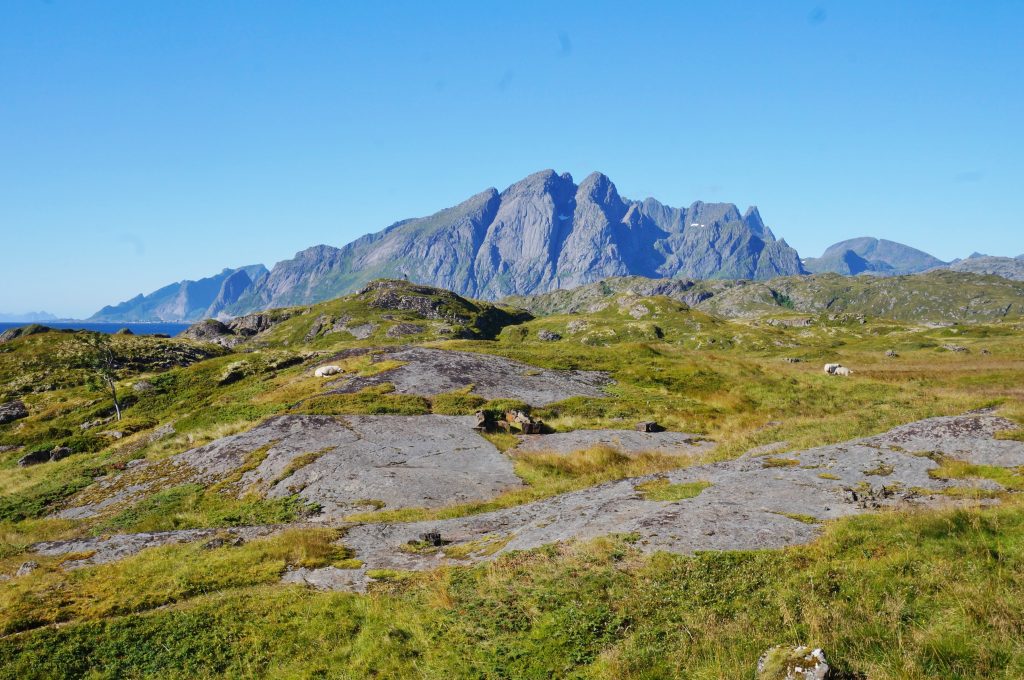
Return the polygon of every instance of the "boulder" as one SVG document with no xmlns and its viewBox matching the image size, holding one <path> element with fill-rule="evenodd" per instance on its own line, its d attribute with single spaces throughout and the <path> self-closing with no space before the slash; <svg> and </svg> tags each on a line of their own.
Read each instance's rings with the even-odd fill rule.
<svg viewBox="0 0 1024 680">
<path fill-rule="evenodd" d="M 249 373 L 249 366 L 247 362 L 243 361 L 230 363 L 225 369 L 218 383 L 221 386 L 229 385 L 239 381 L 246 377 Z"/>
<path fill-rule="evenodd" d="M 29 413 L 24 403 L 19 400 L 0 404 L 0 425 L 4 424 L 27 417 Z"/>
<path fill-rule="evenodd" d="M 889 358 L 895 358 L 899 357 L 899 354 L 894 350 L 890 349 L 885 352 L 885 356 Z"/>
<path fill-rule="evenodd" d="M 660 432 L 663 428 L 660 427 L 656 421 L 641 421 L 636 424 L 635 431 L 648 433 L 655 432 Z"/>
<path fill-rule="evenodd" d="M 760 658 L 757 664 L 756 680 L 826 680 L 830 677 L 831 669 L 821 649 L 801 645 L 796 647 L 784 646 L 776 646 L 766 651 Z"/>
<path fill-rule="evenodd" d="M 29 574 L 40 566 L 36 561 L 27 561 L 22 564 L 18 569 L 15 574 L 15 576 L 21 577 Z"/>
<path fill-rule="evenodd" d="M 428 532 L 419 534 L 419 540 L 431 546 L 441 546 L 445 543 L 442 538 L 441 534 L 437 532 Z"/>
<path fill-rule="evenodd" d="M 156 428 L 149 436 L 149 442 L 154 442 L 171 435 L 175 434 L 175 430 L 172 424 L 166 423 Z"/>
<path fill-rule="evenodd" d="M 18 466 L 25 467 L 50 461 L 51 452 L 43 449 L 41 450 L 34 450 L 21 457 L 18 462 Z"/>
<path fill-rule="evenodd" d="M 966 347 L 954 344 L 946 344 L 941 347 L 948 351 L 956 353 L 968 353 L 969 351 Z"/>
<path fill-rule="evenodd" d="M 389 328 L 386 333 L 386 337 L 393 338 L 402 337 L 422 333 L 425 329 L 423 326 L 410 323 L 397 323 Z"/>
<path fill-rule="evenodd" d="M 334 365 L 320 366 L 314 372 L 314 377 L 327 377 L 336 375 L 342 373 L 341 367 Z"/>
<path fill-rule="evenodd" d="M 142 394 L 150 392 L 154 389 L 153 385 L 149 381 L 141 380 L 136 382 L 132 385 L 132 389 L 135 393 Z"/>
<path fill-rule="evenodd" d="M 542 341 L 546 341 L 549 342 L 553 341 L 557 341 L 561 339 L 561 335 L 555 332 L 545 329 L 543 329 L 537 332 L 537 338 Z"/>
<path fill-rule="evenodd" d="M 114 334 L 117 335 L 124 335 L 131 336 L 135 334 L 129 327 L 124 327 L 117 330 Z"/>
<path fill-rule="evenodd" d="M 66 446 L 57 446 L 49 452 L 49 461 L 57 461 L 67 457 L 73 453 L 72 449 Z"/>
</svg>

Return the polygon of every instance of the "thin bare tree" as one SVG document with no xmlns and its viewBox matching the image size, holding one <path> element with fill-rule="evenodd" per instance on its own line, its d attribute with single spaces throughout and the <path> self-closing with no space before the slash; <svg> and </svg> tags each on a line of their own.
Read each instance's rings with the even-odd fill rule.
<svg viewBox="0 0 1024 680">
<path fill-rule="evenodd" d="M 93 379 L 109 392 L 113 401 L 117 420 L 121 421 L 121 406 L 116 386 L 117 376 L 117 370 L 120 365 L 120 361 L 111 343 L 109 336 L 101 333 L 84 333 L 77 337 L 85 352 L 85 364 Z"/>
</svg>

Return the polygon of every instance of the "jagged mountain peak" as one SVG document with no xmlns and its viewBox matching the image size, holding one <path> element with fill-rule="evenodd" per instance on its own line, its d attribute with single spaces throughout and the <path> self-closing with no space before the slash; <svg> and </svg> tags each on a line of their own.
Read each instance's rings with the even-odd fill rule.
<svg viewBox="0 0 1024 680">
<path fill-rule="evenodd" d="M 332 298 L 357 289 L 376 278 L 398 278 L 445 288 L 462 295 L 486 299 L 573 287 L 611 276 L 637 275 L 663 277 L 762 279 L 805 272 L 796 251 L 783 241 L 777 241 L 754 206 L 742 214 L 734 204 L 694 202 L 687 208 L 674 208 L 651 198 L 636 202 L 620 195 L 613 181 L 605 174 L 593 171 L 577 185 L 570 174 L 547 169 L 529 175 L 500 191 L 489 187 L 458 204 L 424 217 L 402 220 L 339 248 L 324 244 L 305 249 L 292 258 L 277 263 L 269 273 L 250 277 L 249 286 L 238 276 L 209 309 L 221 315 L 237 315 L 268 308 L 304 304 Z"/>
</svg>

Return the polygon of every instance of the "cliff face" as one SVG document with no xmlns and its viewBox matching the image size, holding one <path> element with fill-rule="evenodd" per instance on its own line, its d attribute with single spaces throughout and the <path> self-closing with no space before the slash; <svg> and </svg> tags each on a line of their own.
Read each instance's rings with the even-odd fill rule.
<svg viewBox="0 0 1024 680">
<path fill-rule="evenodd" d="M 765 226 L 755 207 L 741 214 L 734 205 L 695 203 L 688 208 L 672 208 L 650 198 L 636 202 L 621 197 L 611 180 L 596 172 L 577 185 L 570 176 L 548 170 L 531 175 L 500 192 L 492 188 L 428 217 L 403 221 L 339 248 L 321 245 L 298 253 L 295 258 L 281 262 L 224 310 L 237 315 L 264 308 L 313 302 L 347 293 L 375 278 L 405 278 L 477 298 L 494 299 L 507 295 L 539 293 L 584 284 L 612 276 L 767 279 L 777 276 L 805 273 L 797 253 Z"/>
</svg>

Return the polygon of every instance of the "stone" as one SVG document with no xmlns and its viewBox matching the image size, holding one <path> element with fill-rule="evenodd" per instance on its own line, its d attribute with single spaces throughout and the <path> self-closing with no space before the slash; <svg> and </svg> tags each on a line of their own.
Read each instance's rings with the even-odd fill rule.
<svg viewBox="0 0 1024 680">
<path fill-rule="evenodd" d="M 246 542 L 242 536 L 217 536 L 203 544 L 203 549 L 214 549 L 226 546 L 237 547 L 242 545 Z"/>
<path fill-rule="evenodd" d="M 572 320 L 567 325 L 567 329 L 570 334 L 577 334 L 586 331 L 590 325 L 588 321 L 582 320 Z"/>
<path fill-rule="evenodd" d="M 784 362 L 793 364 L 802 362 L 802 359 L 793 357 L 787 357 L 783 359 Z"/>
<path fill-rule="evenodd" d="M 663 429 L 654 421 L 641 421 L 636 424 L 635 430 L 639 432 L 651 433 L 660 431 Z"/>
<path fill-rule="evenodd" d="M 548 342 L 557 341 L 561 339 L 561 335 L 555 332 L 545 329 L 538 331 L 537 336 L 539 340 Z"/>
<path fill-rule="evenodd" d="M 28 417 L 29 413 L 27 408 L 23 402 L 18 400 L 0 404 L 0 425 L 2 425 L 20 419 Z"/>
<path fill-rule="evenodd" d="M 885 356 L 889 358 L 895 358 L 899 357 L 899 354 L 894 350 L 890 349 L 885 352 Z"/>
<path fill-rule="evenodd" d="M 57 446 L 49 452 L 49 461 L 58 461 L 72 454 L 73 450 L 66 446 Z"/>
<path fill-rule="evenodd" d="M 34 561 L 26 561 L 17 570 L 15 575 L 19 577 L 27 575 L 39 567 L 38 563 Z"/>
<path fill-rule="evenodd" d="M 773 647 L 765 652 L 758 661 L 757 667 L 756 680 L 827 680 L 830 676 L 830 667 L 821 649 L 801 645 L 796 647 L 780 646 Z"/>
<path fill-rule="evenodd" d="M 113 334 L 118 335 L 130 336 L 135 335 L 131 329 L 127 327 L 123 327 L 119 329 Z"/>
<path fill-rule="evenodd" d="M 153 391 L 154 389 L 153 385 L 149 382 L 144 380 L 136 381 L 132 386 L 132 390 L 136 393 L 140 394 L 144 394 Z"/>
<path fill-rule="evenodd" d="M 249 374 L 250 370 L 248 362 L 244 361 L 238 361 L 230 364 L 225 368 L 221 376 L 218 385 L 223 386 L 235 383 L 243 379 Z"/>
<path fill-rule="evenodd" d="M 166 437 L 174 434 L 175 430 L 172 424 L 167 423 L 157 427 L 148 437 L 150 443 L 154 442 Z"/>
<path fill-rule="evenodd" d="M 941 347 L 948 351 L 956 353 L 968 353 L 969 351 L 966 347 L 954 344 L 945 344 Z"/>
<path fill-rule="evenodd" d="M 393 338 L 403 337 L 422 333 L 425 329 L 425 327 L 421 325 L 409 323 L 397 323 L 389 328 L 386 333 L 386 337 Z"/>
<path fill-rule="evenodd" d="M 124 435 L 123 431 L 113 430 L 105 430 L 98 433 L 103 436 L 109 437 L 115 440 L 120 440 Z"/>
<path fill-rule="evenodd" d="M 419 534 L 419 540 L 422 542 L 432 546 L 442 546 L 444 543 L 440 533 L 436 532 L 427 532 Z"/>
<path fill-rule="evenodd" d="M 51 452 L 44 449 L 29 452 L 29 453 L 19 458 L 18 465 L 22 467 L 44 463 L 50 461 Z"/>
</svg>

